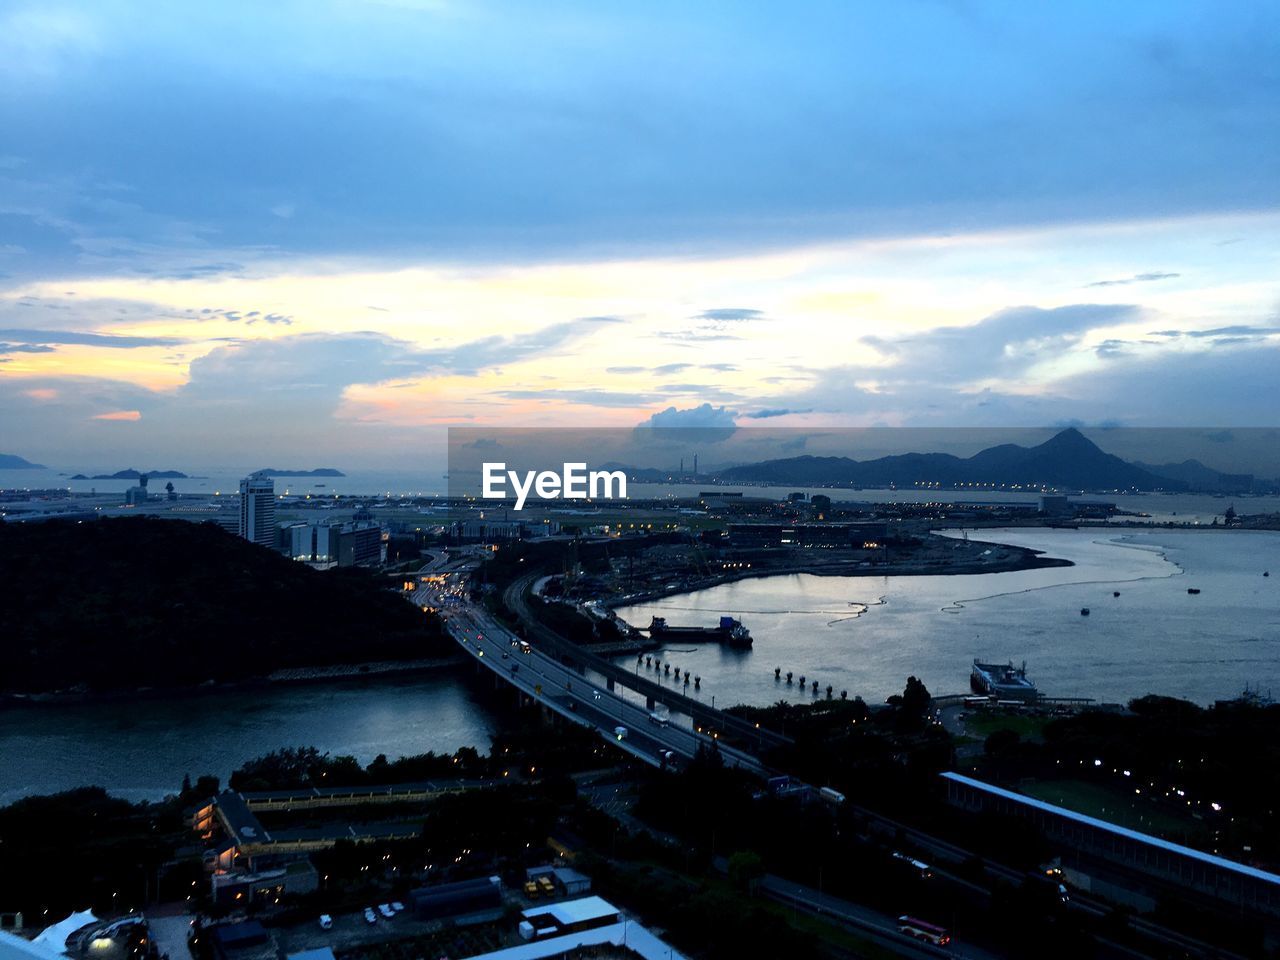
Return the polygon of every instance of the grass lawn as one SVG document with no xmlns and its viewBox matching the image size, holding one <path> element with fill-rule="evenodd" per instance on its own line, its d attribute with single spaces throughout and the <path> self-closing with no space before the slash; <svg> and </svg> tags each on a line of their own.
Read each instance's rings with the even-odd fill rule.
<svg viewBox="0 0 1280 960">
<path fill-rule="evenodd" d="M 963 722 L 965 731 L 969 735 L 983 740 L 992 733 L 999 730 L 1011 730 L 1017 733 L 1024 739 L 1039 739 L 1045 726 L 1053 718 L 1040 716 L 984 710 L 973 711 Z"/>
<path fill-rule="evenodd" d="M 1125 793 L 1121 790 L 1089 782 L 1074 780 L 1051 780 L 1019 786 L 1020 791 L 1043 801 L 1134 830 L 1152 834 L 1169 840 L 1193 845 L 1204 840 L 1207 832 L 1203 823 L 1139 795 Z"/>
</svg>

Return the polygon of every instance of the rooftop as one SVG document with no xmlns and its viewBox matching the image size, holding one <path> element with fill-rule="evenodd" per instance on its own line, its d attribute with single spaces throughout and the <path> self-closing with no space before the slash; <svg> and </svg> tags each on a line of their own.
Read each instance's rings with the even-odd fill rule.
<svg viewBox="0 0 1280 960">
<path fill-rule="evenodd" d="M 531 908 L 522 912 L 525 918 L 550 916 L 562 927 L 619 915 L 620 910 L 600 897 L 592 896 Z"/>
<path fill-rule="evenodd" d="M 1108 822 L 952 772 L 943 772 L 942 777 L 992 795 L 1000 797 L 1098 829 L 1173 853 L 1265 882 L 1280 885 L 1280 876 L 1272 873 Z"/>
</svg>

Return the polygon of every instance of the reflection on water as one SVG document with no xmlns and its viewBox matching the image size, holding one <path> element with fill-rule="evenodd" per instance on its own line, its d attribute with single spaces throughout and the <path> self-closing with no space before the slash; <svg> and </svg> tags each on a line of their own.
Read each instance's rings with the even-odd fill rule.
<svg viewBox="0 0 1280 960">
<path fill-rule="evenodd" d="M 1206 702 L 1238 694 L 1247 683 L 1280 693 L 1280 556 L 1280 533 L 1233 531 L 1124 531 L 1020 529 L 975 532 L 974 539 L 1021 545 L 1072 560 L 1076 566 L 983 575 L 828 578 L 800 574 L 748 580 L 618 610 L 621 617 L 642 627 L 656 614 L 677 625 L 709 624 L 721 613 L 743 617 L 755 640 L 752 652 L 737 652 L 709 644 L 692 652 L 663 654 L 672 664 L 702 677 L 701 698 L 720 704 L 810 699 L 813 695 L 774 679 L 774 667 L 819 682 L 822 697 L 827 685 L 876 702 L 901 689 L 908 674 L 920 676 L 934 693 L 963 692 L 972 659 L 1028 661 L 1028 672 L 1046 695 L 1088 697 L 1115 702 L 1153 692 Z"/>
<path fill-rule="evenodd" d="M 265 689 L 197 693 L 184 697 L 62 705 L 23 706 L 0 709 L 0 805 L 31 793 L 48 793 L 88 784 L 100 785 L 127 799 L 155 799 L 179 789 L 184 774 L 212 773 L 224 779 L 245 760 L 285 746 L 312 746 L 335 755 L 349 754 L 366 763 L 380 753 L 393 757 L 430 751 L 451 752 L 466 744 L 487 752 L 494 724 L 461 683 L 445 675 L 275 687 Z"/>
</svg>

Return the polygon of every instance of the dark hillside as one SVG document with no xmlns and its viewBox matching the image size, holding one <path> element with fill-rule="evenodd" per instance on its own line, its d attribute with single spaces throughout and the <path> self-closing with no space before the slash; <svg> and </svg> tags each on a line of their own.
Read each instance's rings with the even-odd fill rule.
<svg viewBox="0 0 1280 960">
<path fill-rule="evenodd" d="M 0 524 L 0 690 L 34 692 L 83 686 L 93 690 L 178 686 L 261 676 L 281 668 L 429 657 L 454 652 L 435 618 L 426 616 L 364 570 L 317 571 L 235 537 L 213 525 L 137 517 L 81 523 L 57 521 L 29 524 Z"/>
</svg>

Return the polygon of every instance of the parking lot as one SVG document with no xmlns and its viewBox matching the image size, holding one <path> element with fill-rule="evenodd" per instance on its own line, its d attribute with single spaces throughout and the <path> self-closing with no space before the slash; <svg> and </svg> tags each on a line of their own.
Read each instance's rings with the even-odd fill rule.
<svg viewBox="0 0 1280 960">
<path fill-rule="evenodd" d="M 317 917 L 309 922 L 291 927 L 276 928 L 274 932 L 280 947 L 286 955 L 309 949 L 329 946 L 336 952 L 368 944 L 432 933 L 441 927 L 440 921 L 425 921 L 417 919 L 411 910 L 405 910 L 388 920 L 379 915 L 375 924 L 367 923 L 362 911 L 333 915 L 333 927 L 327 930 L 321 928 Z M 370 903 L 376 914 L 378 904 Z"/>
</svg>

